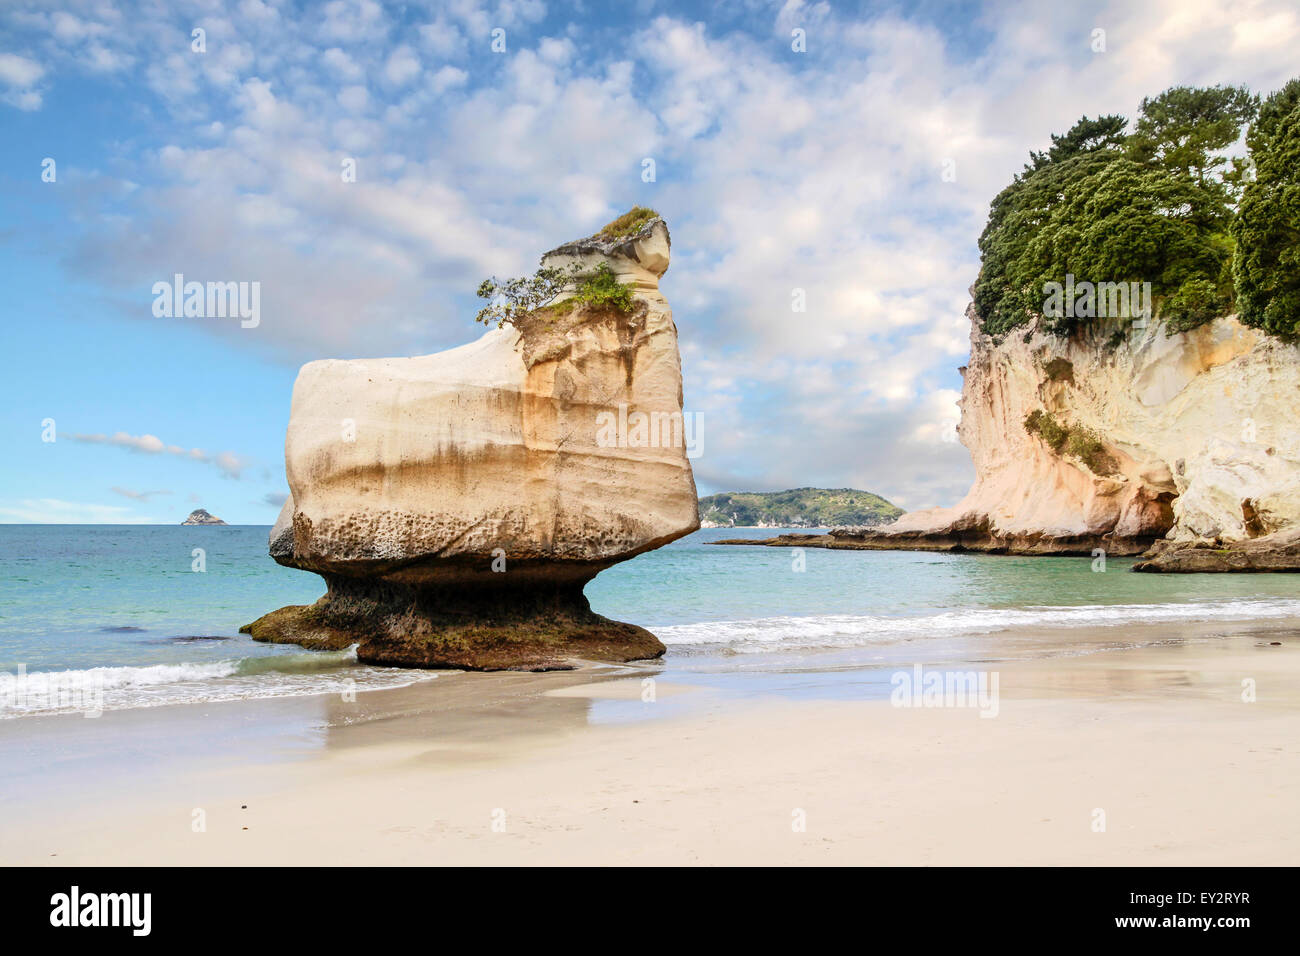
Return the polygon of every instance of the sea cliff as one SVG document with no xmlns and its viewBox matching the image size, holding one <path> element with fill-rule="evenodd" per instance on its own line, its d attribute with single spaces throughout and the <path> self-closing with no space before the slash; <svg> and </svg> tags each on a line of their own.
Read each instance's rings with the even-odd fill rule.
<svg viewBox="0 0 1300 956">
<path fill-rule="evenodd" d="M 971 452 L 977 480 L 955 507 L 912 512 L 881 528 L 836 528 L 827 536 L 785 536 L 762 543 L 846 548 L 978 551 L 998 553 L 1147 555 L 1138 571 L 1300 570 L 1300 431 L 1295 426 L 1295 409 L 1300 398 L 1300 349 L 1225 316 L 1186 332 L 1173 332 L 1162 322 L 1095 321 L 1063 337 L 1032 324 L 998 339 L 983 332 L 972 311 L 971 358 L 963 373 L 959 437 Z"/>
</svg>

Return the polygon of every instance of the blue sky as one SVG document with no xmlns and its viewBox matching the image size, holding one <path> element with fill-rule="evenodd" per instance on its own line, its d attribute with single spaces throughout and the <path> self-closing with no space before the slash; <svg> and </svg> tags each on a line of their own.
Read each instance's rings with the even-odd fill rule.
<svg viewBox="0 0 1300 956">
<path fill-rule="evenodd" d="M 177 521 L 200 505 L 234 523 L 271 523 L 285 488 L 282 451 L 293 379 L 300 363 L 316 358 L 426 354 L 475 338 L 473 291 L 484 276 L 530 272 L 540 252 L 591 231 L 636 202 L 659 208 L 673 229 L 673 263 L 663 283 L 681 334 L 687 407 L 703 420 L 705 453 L 694 462 L 701 493 L 813 485 L 866 487 L 911 508 L 954 503 L 971 481 L 969 458 L 952 434 L 969 329 L 964 315 L 987 203 L 1035 149 L 1083 113 L 1124 112 L 1173 83 L 1245 83 L 1267 92 L 1296 74 L 1300 13 L 1288 0 L 1156 0 L 1150 3 L 598 3 L 206 0 L 14 1 L 0 9 L 0 314 L 3 323 L 0 521 Z M 261 282 L 262 321 L 154 317 L 152 284 L 180 272 L 190 279 Z M 791 313 L 792 290 L 805 290 L 808 312 Z M 356 160 L 357 182 L 339 176 L 344 159 Z M 655 159 L 656 181 L 642 182 L 643 159 Z M 806 53 L 790 48 L 794 29 L 805 31 Z M 57 441 L 42 442 L 44 420 L 54 419 Z M 493 30 L 504 30 L 505 52 L 492 51 Z M 204 29 L 205 51 L 192 50 L 194 28 Z M 41 180 L 45 159 L 54 159 L 55 181 Z"/>
</svg>

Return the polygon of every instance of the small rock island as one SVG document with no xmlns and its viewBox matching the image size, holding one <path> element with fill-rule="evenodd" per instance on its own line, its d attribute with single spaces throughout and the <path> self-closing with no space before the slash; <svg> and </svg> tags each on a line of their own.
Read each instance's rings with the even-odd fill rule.
<svg viewBox="0 0 1300 956">
<path fill-rule="evenodd" d="M 631 290 L 628 309 L 591 307 L 581 300 L 490 330 L 476 341 L 438 354 L 409 358 L 313 361 L 301 369 L 294 388 L 286 445 L 286 472 L 291 493 L 270 535 L 270 555 L 282 565 L 315 572 L 324 579 L 328 592 L 313 605 L 281 608 L 242 628 L 255 639 L 332 650 L 356 644 L 359 661 L 394 666 L 482 670 L 567 668 L 571 658 L 620 662 L 658 657 L 666 648 L 651 632 L 594 614 L 582 590 L 601 570 L 684 536 L 699 527 L 695 483 L 684 443 L 635 440 L 635 429 L 612 440 L 609 419 L 634 420 L 638 413 L 681 426 L 682 382 L 676 327 L 657 283 L 669 265 L 670 237 L 665 221 L 655 216 L 562 245 L 542 258 L 542 268 L 610 273 Z"/>
<path fill-rule="evenodd" d="M 202 525 L 227 525 L 225 521 L 211 514 L 203 508 L 192 511 L 186 519 L 181 523 L 183 526 Z"/>
</svg>

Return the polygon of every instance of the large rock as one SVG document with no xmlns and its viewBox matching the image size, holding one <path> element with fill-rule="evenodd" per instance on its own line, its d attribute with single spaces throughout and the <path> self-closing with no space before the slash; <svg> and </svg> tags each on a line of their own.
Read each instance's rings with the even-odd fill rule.
<svg viewBox="0 0 1300 956">
<path fill-rule="evenodd" d="M 1141 328 L 1096 320 L 1066 339 L 1031 328 L 1013 331 L 998 343 L 983 334 L 973 320 L 971 362 L 964 372 L 960 437 L 972 453 L 977 475 L 974 487 L 955 508 L 911 513 L 887 529 L 893 536 L 938 539 L 967 531 L 976 547 L 1032 552 L 1078 552 L 1097 547 L 1121 554 L 1141 552 L 1153 546 L 1166 555 L 1196 546 L 1196 561 L 1163 561 L 1167 570 L 1212 570 L 1217 554 L 1219 570 L 1279 569 L 1288 562 L 1263 560 L 1272 539 L 1282 551 L 1290 550 L 1288 531 L 1300 527 L 1300 433 L 1293 424 L 1300 393 L 1300 352 L 1227 316 L 1186 333 L 1171 333 L 1157 320 Z M 1085 429 L 1100 439 L 1109 468 L 1098 469 L 1025 428 L 1025 419 L 1037 409 L 1072 430 Z M 1230 560 L 1227 553 L 1245 547 L 1251 559 Z"/>
<path fill-rule="evenodd" d="M 655 218 L 630 237 L 608 240 L 595 237 L 562 246 L 543 257 L 544 266 L 609 264 L 621 282 L 634 286 L 634 312 L 581 310 L 490 331 L 475 342 L 442 353 L 414 358 L 311 362 L 301 369 L 295 386 L 286 445 L 286 470 L 291 493 L 271 534 L 270 553 L 281 564 L 319 573 L 329 589 L 317 604 L 272 612 L 245 628 L 256 638 L 335 648 L 357 642 L 361 661 L 393 665 L 486 669 L 559 667 L 570 657 L 624 661 L 659 656 L 664 646 L 648 631 L 591 613 L 582 588 L 600 571 L 697 529 L 696 490 L 682 432 L 682 384 L 675 324 L 657 283 L 669 265 L 670 237 L 664 221 Z M 653 416 L 654 433 L 649 435 L 641 415 Z"/>
<path fill-rule="evenodd" d="M 202 525 L 225 525 L 226 522 L 209 513 L 204 509 L 200 508 L 193 511 L 180 523 L 185 526 Z"/>
<path fill-rule="evenodd" d="M 959 437 L 971 452 L 976 474 L 974 486 L 956 507 L 910 512 L 884 528 L 844 528 L 822 537 L 784 536 L 761 544 L 871 549 L 964 550 L 1029 554 L 1087 554 L 1098 548 L 1112 555 L 1151 554 L 1136 569 L 1175 571 L 1300 570 L 1300 431 L 1295 424 L 1300 398 L 1300 350 L 1224 317 L 1188 332 L 1171 334 L 1159 320 L 1138 329 L 1116 321 L 1094 320 L 1067 338 L 1044 332 L 1035 325 L 1011 331 L 999 342 L 982 333 L 972 311 L 971 358 L 964 372 Z M 1025 423 L 1036 412 L 1076 435 L 1093 435 L 1099 444 L 1095 456 L 1072 455 L 1069 443 L 1055 446 Z"/>
</svg>

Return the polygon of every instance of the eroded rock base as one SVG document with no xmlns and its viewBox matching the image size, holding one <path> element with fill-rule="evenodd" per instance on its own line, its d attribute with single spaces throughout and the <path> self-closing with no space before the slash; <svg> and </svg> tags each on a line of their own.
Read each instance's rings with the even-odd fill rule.
<svg viewBox="0 0 1300 956">
<path fill-rule="evenodd" d="M 611 620 L 592 612 L 582 589 L 585 580 L 556 586 L 515 585 L 473 588 L 464 586 L 409 586 L 371 580 L 326 577 L 329 592 L 313 605 L 288 606 L 267 614 L 240 629 L 260 641 L 298 644 L 309 649 L 340 650 L 356 643 L 359 662 L 388 666 L 477 670 L 555 670 L 572 668 L 574 659 L 619 662 L 658 658 L 666 647 L 645 628 Z"/>
<path fill-rule="evenodd" d="M 1134 571 L 1175 573 L 1238 572 L 1300 572 L 1300 532 L 1290 532 L 1237 542 L 1222 542 L 1206 539 L 1189 542 L 1158 542 L 1133 569 Z"/>
<path fill-rule="evenodd" d="M 1003 535 L 978 531 L 964 532 L 936 532 L 862 533 L 787 534 L 765 539 L 725 539 L 713 543 L 731 545 L 759 545 L 775 547 L 814 547 L 827 549 L 925 551 L 960 553 L 968 552 L 1004 555 L 1037 555 L 1088 556 L 1101 549 L 1109 556 L 1118 557 L 1141 555 L 1153 544 L 1154 538 L 1118 538 L 1100 535 L 1080 535 L 1058 536 L 1029 534 Z"/>
</svg>

